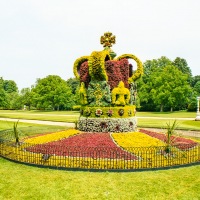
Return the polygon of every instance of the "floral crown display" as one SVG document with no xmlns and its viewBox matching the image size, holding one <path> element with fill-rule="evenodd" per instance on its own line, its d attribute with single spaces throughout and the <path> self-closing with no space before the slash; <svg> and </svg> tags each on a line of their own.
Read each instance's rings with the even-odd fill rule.
<svg viewBox="0 0 200 200">
<path fill-rule="evenodd" d="M 107 32 L 100 38 L 100 42 L 103 46 L 105 48 L 101 51 L 93 51 L 90 56 L 83 56 L 77 59 L 74 63 L 73 71 L 76 78 L 80 80 L 80 87 L 79 94 L 80 92 L 81 115 L 79 121 L 79 130 L 87 130 L 91 131 L 89 127 L 85 124 L 87 120 L 91 120 L 91 124 L 95 125 L 96 128 L 95 131 L 101 132 L 102 123 L 109 123 L 113 124 L 115 120 L 120 119 L 130 126 L 130 124 L 136 124 L 136 122 L 129 121 L 135 116 L 136 94 L 136 86 L 135 81 L 140 78 L 143 72 L 143 68 L 142 63 L 135 55 L 129 54 L 124 54 L 120 56 L 116 57 L 116 53 L 111 49 L 112 45 L 115 44 L 115 36 L 111 32 Z M 128 59 L 133 59 L 137 64 L 137 69 L 133 72 L 133 66 L 129 63 Z M 113 127 L 112 129 L 111 126 L 102 126 L 107 128 L 106 132 L 107 131 L 113 131 Z M 119 125 L 117 125 L 117 126 L 119 130 Z M 124 128 L 121 130 L 124 131 Z"/>
</svg>

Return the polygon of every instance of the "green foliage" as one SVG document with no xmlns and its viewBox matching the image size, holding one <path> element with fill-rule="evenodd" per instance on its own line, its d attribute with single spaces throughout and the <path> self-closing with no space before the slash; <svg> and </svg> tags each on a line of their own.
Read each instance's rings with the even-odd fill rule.
<svg viewBox="0 0 200 200">
<path fill-rule="evenodd" d="M 188 82 L 188 75 L 181 72 L 176 66 L 172 65 L 171 61 L 165 57 L 161 57 L 160 59 L 156 60 L 148 61 L 144 63 L 144 75 L 142 80 L 138 81 L 138 88 L 141 105 L 141 109 L 146 110 L 161 110 L 159 111 L 168 110 L 173 110 L 186 109 L 189 103 L 192 92 L 192 88 L 190 86 Z"/>
<path fill-rule="evenodd" d="M 200 81 L 200 75 L 198 75 L 193 77 L 192 78 L 192 82 L 191 86 L 194 87 L 195 84 L 199 81 Z"/>
<path fill-rule="evenodd" d="M 72 92 L 72 94 L 76 95 L 74 94 L 76 94 L 76 90 L 78 86 L 79 88 L 80 81 L 76 78 L 69 78 L 66 82 L 68 87 L 70 87 Z"/>
<path fill-rule="evenodd" d="M 4 91 L 2 83 L 0 78 L 0 108 L 3 109 L 5 108 L 8 102 L 7 101 L 7 96 L 5 90 Z"/>
<path fill-rule="evenodd" d="M 74 101 L 73 101 L 71 88 L 67 86 L 66 81 L 65 81 L 58 76 L 54 75 L 50 75 L 45 78 L 41 79 L 38 79 L 35 88 L 33 88 L 33 101 L 35 105 L 38 109 L 43 109 L 58 110 L 71 109 L 74 104 Z"/>
<path fill-rule="evenodd" d="M 3 80 L 2 76 L 0 79 L 0 108 L 3 109 L 12 109 L 19 108 L 16 102 L 17 102 L 19 97 L 18 90 L 17 86 L 15 82 L 11 80 Z"/>
<path fill-rule="evenodd" d="M 81 105 L 74 105 L 73 108 L 73 110 L 79 111 L 81 107 Z"/>
<path fill-rule="evenodd" d="M 197 92 L 193 89 L 193 91 L 190 97 L 189 104 L 188 105 L 188 109 L 187 107 L 188 111 L 196 111 L 197 109 L 197 96 L 198 96 Z"/>
<path fill-rule="evenodd" d="M 187 74 L 189 76 L 187 77 L 192 77 L 192 73 L 190 67 L 188 65 L 186 60 L 182 58 L 178 57 L 173 61 L 173 63 L 172 64 L 180 70 L 183 74 Z"/>
<path fill-rule="evenodd" d="M 196 97 L 200 95 L 200 75 L 192 77 L 191 71 L 185 59 L 178 57 L 173 61 L 163 56 L 160 58 L 146 61 L 143 65 L 144 71 L 142 78 L 136 80 L 138 94 L 136 100 L 137 107 L 139 110 L 152 111 L 156 111 L 161 110 L 165 111 L 172 110 L 179 110 L 188 109 L 188 111 L 196 111 Z M 68 110 L 72 109 L 74 105 L 80 105 L 79 82 L 79 70 L 80 64 L 88 60 L 90 56 L 85 56 L 77 59 L 76 66 L 76 72 L 77 78 L 70 78 L 66 81 L 62 80 L 60 83 L 57 78 L 52 82 L 49 77 L 57 77 L 58 76 L 51 75 L 43 79 L 38 79 L 35 86 L 32 88 L 23 88 L 19 93 L 16 83 L 12 80 L 5 80 L 0 76 L 0 109 L 24 109 L 24 104 L 29 111 L 32 108 L 36 109 L 55 110 Z M 95 74 L 99 71 L 103 76 L 100 78 L 106 79 L 104 61 L 110 59 L 109 55 L 105 54 L 102 59 L 95 61 L 94 59 L 89 61 L 97 62 L 95 66 L 90 72 Z M 116 59 L 120 59 L 124 56 L 126 57 L 130 54 L 124 54 Z M 98 65 L 102 65 L 99 70 Z M 134 59 L 134 57 L 128 57 Z M 191 86 L 190 88 L 188 82 Z M 179 70 L 179 73 L 176 71 Z"/>
<path fill-rule="evenodd" d="M 197 81 L 195 85 L 194 86 L 194 91 L 196 91 L 198 96 L 199 94 L 200 96 L 200 81 Z"/>
<path fill-rule="evenodd" d="M 79 92 L 80 86 L 80 82 L 78 78 L 69 78 L 66 82 L 68 87 L 70 88 L 72 93 L 71 98 L 72 98 L 75 105 L 79 105 L 80 103 L 80 96 Z M 70 108 L 73 109 L 73 108 L 74 107 Z"/>
<path fill-rule="evenodd" d="M 106 81 L 92 81 L 89 83 L 88 90 L 88 94 L 87 92 L 88 98 L 88 102 L 90 106 L 109 106 L 111 102 L 110 88 Z"/>
<path fill-rule="evenodd" d="M 23 105 L 27 106 L 29 111 L 32 103 L 33 93 L 30 88 L 23 88 L 21 91 L 20 96 L 22 106 Z"/>
<path fill-rule="evenodd" d="M 4 80 L 3 84 L 4 90 L 8 93 L 17 92 L 18 90 L 16 83 L 12 80 Z"/>
</svg>

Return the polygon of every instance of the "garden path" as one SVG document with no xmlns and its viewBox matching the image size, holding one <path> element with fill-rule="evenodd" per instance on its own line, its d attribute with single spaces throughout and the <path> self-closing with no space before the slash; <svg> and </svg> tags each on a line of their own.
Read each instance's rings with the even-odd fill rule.
<svg viewBox="0 0 200 200">
<path fill-rule="evenodd" d="M 75 125 L 74 123 L 62 122 L 45 121 L 37 120 L 33 120 L 19 119 L 21 120 L 17 119 L 5 118 L 0 118 L 0 121 L 11 121 L 15 122 L 19 120 L 20 122 L 29 123 L 38 124 L 51 125 L 62 126 L 73 127 L 74 129 Z"/>
<path fill-rule="evenodd" d="M 20 119 L 20 123 L 21 122 L 27 123 L 40 124 L 52 125 L 61 126 L 71 127 L 74 128 L 75 126 L 75 124 L 74 123 L 62 122 L 45 121 L 37 120 L 32 120 Z M 188 136 L 191 136 L 200 138 L 200 131 L 189 131 L 181 130 L 177 130 L 177 133 L 180 134 Z M 19 120 L 19 119 L 4 118 L 0 118 L 0 121 L 14 121 L 14 122 Z M 144 128 L 150 130 L 157 132 L 164 132 L 164 130 L 156 128 Z M 177 119 L 194 120 L 193 118 L 175 118 Z M 151 117 L 137 117 L 140 118 L 153 118 Z M 157 117 L 157 119 L 162 119 L 159 117 Z M 168 118 L 162 118 L 165 119 L 170 119 Z M 173 117 L 172 119 L 174 119 Z"/>
<path fill-rule="evenodd" d="M 189 130 L 185 131 L 187 130 L 176 130 L 177 135 L 181 135 L 179 136 L 183 135 L 186 136 L 190 136 L 200 138 L 200 131 L 195 131 Z M 166 130 L 162 129 L 154 128 L 145 128 L 143 129 L 154 131 L 160 133 L 158 132 L 162 133 L 166 133 Z"/>
</svg>

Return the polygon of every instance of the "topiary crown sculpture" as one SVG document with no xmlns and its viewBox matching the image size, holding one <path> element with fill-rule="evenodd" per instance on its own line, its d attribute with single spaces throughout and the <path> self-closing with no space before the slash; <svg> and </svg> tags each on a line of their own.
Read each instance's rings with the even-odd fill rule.
<svg viewBox="0 0 200 200">
<path fill-rule="evenodd" d="M 134 130 L 136 125 L 136 121 L 132 119 L 135 115 L 135 96 L 136 92 L 135 81 L 142 75 L 143 71 L 142 62 L 135 56 L 131 54 L 124 54 L 116 58 L 116 53 L 111 48 L 113 43 L 115 45 L 115 37 L 111 32 L 107 32 L 101 37 L 100 41 L 104 48 L 102 51 L 93 51 L 90 56 L 82 56 L 75 61 L 73 69 L 75 75 L 80 81 L 80 93 L 81 113 L 78 125 L 80 130 L 89 131 L 96 131 L 100 132 L 104 131 L 109 132 L 118 131 L 124 132 Z M 133 59 L 137 64 L 137 69 L 133 74 L 133 68 L 131 64 L 129 64 L 128 59 Z M 90 120 L 90 124 L 88 126 L 88 120 Z M 123 122 L 126 124 L 122 126 Z"/>
</svg>

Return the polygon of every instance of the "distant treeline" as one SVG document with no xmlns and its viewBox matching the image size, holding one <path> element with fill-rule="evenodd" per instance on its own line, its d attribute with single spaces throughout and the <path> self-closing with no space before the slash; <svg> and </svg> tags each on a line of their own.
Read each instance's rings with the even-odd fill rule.
<svg viewBox="0 0 200 200">
<path fill-rule="evenodd" d="M 185 59 L 177 57 L 173 62 L 164 56 L 158 59 L 148 60 L 143 63 L 144 73 L 142 77 L 136 82 L 137 86 L 137 109 L 144 111 L 165 111 L 182 110 L 195 111 L 197 108 L 197 96 L 200 96 L 200 75 L 192 76 L 191 70 Z M 21 109 L 34 110 L 32 109 L 45 110 L 71 110 L 79 105 L 79 81 L 75 78 L 69 78 L 67 81 L 56 75 L 50 75 L 41 79 L 37 79 L 35 84 L 29 88 L 24 88 L 20 91 L 18 91 L 18 87 L 14 80 L 4 80 L 2 76 L 0 79 L 0 109 L 13 109 L 17 110 Z"/>
</svg>

